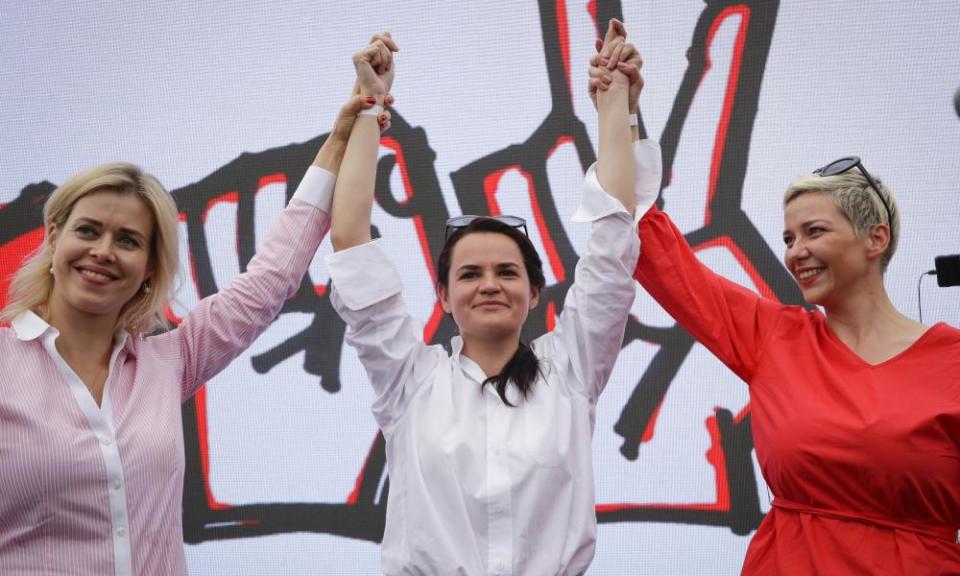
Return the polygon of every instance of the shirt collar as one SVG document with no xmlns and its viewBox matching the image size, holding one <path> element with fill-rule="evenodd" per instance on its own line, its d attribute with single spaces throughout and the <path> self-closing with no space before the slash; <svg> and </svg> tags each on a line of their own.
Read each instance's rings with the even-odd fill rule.
<svg viewBox="0 0 960 576">
<path fill-rule="evenodd" d="M 452 358 L 459 360 L 463 347 L 463 339 L 458 335 L 451 338 L 451 342 Z"/>
<path fill-rule="evenodd" d="M 17 315 L 11 322 L 11 327 L 13 328 L 18 339 L 22 341 L 28 341 L 35 340 L 52 327 L 36 314 L 32 311 L 28 310 Z"/>
<path fill-rule="evenodd" d="M 472 359 L 462 354 L 463 346 L 463 339 L 459 336 L 454 336 L 451 340 L 452 357 L 464 374 L 479 383 L 483 383 L 487 377 L 481 367 Z"/>
<path fill-rule="evenodd" d="M 18 339 L 22 341 L 30 341 L 35 340 L 49 331 L 59 334 L 58 330 L 52 326 L 31 310 L 27 310 L 17 315 L 11 322 L 11 327 L 13 328 Z M 118 330 L 114 337 L 114 348 L 123 347 L 128 353 L 135 354 L 134 338 L 125 330 Z"/>
</svg>

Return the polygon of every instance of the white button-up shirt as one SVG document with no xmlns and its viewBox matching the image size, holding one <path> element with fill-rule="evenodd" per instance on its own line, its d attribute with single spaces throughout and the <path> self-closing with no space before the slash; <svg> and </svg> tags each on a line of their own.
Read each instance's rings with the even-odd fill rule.
<svg viewBox="0 0 960 576">
<path fill-rule="evenodd" d="M 427 346 L 422 340 L 422 326 L 405 311 L 398 273 L 376 241 L 336 253 L 326 259 L 334 285 L 332 303 L 348 325 L 347 341 L 356 348 L 377 395 L 372 411 L 386 439 L 390 484 L 382 557 L 383 572 L 388 575 L 579 575 L 585 572 L 594 555 L 596 531 L 591 445 L 596 401 L 603 390 L 621 347 L 626 321 L 636 290 L 632 276 L 640 250 L 634 222 L 619 202 L 602 191 L 593 166 L 587 173 L 584 196 L 574 220 L 593 222 L 591 235 L 554 330 L 532 342 L 544 373 L 524 400 L 515 387 L 507 387 L 507 397 L 516 407 L 505 406 L 492 386 L 480 386 L 487 376 L 473 360 L 461 354 L 462 341 L 455 337 L 452 357 L 439 345 Z M 655 199 L 660 177 L 659 145 L 645 140 L 635 146 L 639 167 L 638 190 Z M 650 202 L 636 210 L 643 215 Z"/>
</svg>

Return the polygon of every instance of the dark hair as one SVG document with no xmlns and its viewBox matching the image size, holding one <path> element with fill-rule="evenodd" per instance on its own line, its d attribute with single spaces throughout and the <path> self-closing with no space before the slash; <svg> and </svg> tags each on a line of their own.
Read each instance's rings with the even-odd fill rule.
<svg viewBox="0 0 960 576">
<path fill-rule="evenodd" d="M 539 294 L 545 286 L 542 262 L 534 246 L 527 236 L 516 228 L 493 219 L 480 217 L 474 220 L 464 227 L 454 230 L 446 240 L 438 259 L 437 272 L 437 289 L 448 287 L 449 275 L 453 249 L 459 240 L 470 234 L 483 232 L 503 234 L 513 240 L 520 250 L 531 287 Z M 514 406 L 506 397 L 507 384 L 512 380 L 520 391 L 523 398 L 528 396 L 540 371 L 540 363 L 530 346 L 521 340 L 518 344 L 518 348 L 499 374 L 487 378 L 482 385 L 493 384 L 502 401 L 509 406 Z"/>
</svg>

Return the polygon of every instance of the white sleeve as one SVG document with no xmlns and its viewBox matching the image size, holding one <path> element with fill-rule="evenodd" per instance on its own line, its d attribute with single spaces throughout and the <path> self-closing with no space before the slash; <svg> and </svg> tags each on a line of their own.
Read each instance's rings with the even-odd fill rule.
<svg viewBox="0 0 960 576">
<path fill-rule="evenodd" d="M 402 281 L 393 263 L 382 249 L 378 240 L 337 252 L 327 257 L 326 261 L 333 283 L 331 301 L 335 309 L 347 325 L 346 340 L 357 352 L 377 396 L 372 408 L 375 417 L 382 431 L 388 436 L 402 416 L 415 392 L 432 372 L 442 347 L 428 347 L 422 340 L 423 328 L 406 310 L 402 297 Z"/>
<path fill-rule="evenodd" d="M 641 250 L 635 222 L 653 205 L 659 191 L 661 172 L 661 157 L 659 145 L 653 140 L 642 140 L 634 145 L 636 168 L 635 191 L 637 203 L 635 218 L 631 218 L 621 203 L 602 188 L 596 176 L 596 165 L 591 166 L 586 175 L 582 200 L 572 220 L 591 223 L 592 228 L 585 253 L 579 258 L 573 284 L 567 293 L 562 311 L 550 339 L 556 353 L 569 361 L 576 379 L 568 385 L 584 394 L 591 402 L 595 402 L 605 387 L 622 346 L 626 324 L 636 293 L 633 274 Z"/>
</svg>

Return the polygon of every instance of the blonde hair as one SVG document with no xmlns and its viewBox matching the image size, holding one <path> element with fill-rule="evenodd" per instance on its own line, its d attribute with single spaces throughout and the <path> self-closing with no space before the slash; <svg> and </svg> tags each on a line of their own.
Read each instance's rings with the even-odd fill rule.
<svg viewBox="0 0 960 576">
<path fill-rule="evenodd" d="M 88 195 L 105 192 L 136 196 L 149 208 L 155 224 L 150 246 L 149 262 L 153 272 L 149 280 L 150 291 L 140 290 L 121 308 L 116 327 L 125 329 L 134 336 L 167 325 L 164 313 L 179 267 L 178 228 L 178 211 L 172 197 L 155 177 L 130 163 L 114 162 L 93 167 L 73 176 L 55 190 L 45 202 L 43 212 L 43 226 L 48 238 L 51 227 L 62 230 L 77 202 Z M 25 261 L 11 280 L 8 303 L 0 315 L 0 320 L 9 322 L 20 313 L 31 310 L 43 316 L 54 286 L 54 278 L 50 271 L 53 259 L 48 242 L 44 241 Z"/>
<path fill-rule="evenodd" d="M 900 229 L 900 221 L 899 210 L 891 190 L 874 176 L 879 189 L 875 191 L 866 178 L 856 168 L 836 175 L 823 177 L 815 174 L 801 176 L 791 182 L 784 194 L 783 207 L 798 197 L 806 193 L 820 193 L 832 198 L 841 213 L 852 225 L 855 235 L 859 238 L 868 233 L 873 226 L 883 224 L 889 225 L 890 237 L 888 246 L 881 258 L 881 270 L 885 272 L 897 248 Z M 890 208 L 890 222 L 883 202 Z M 883 201 L 877 194 L 883 194 Z"/>
</svg>

